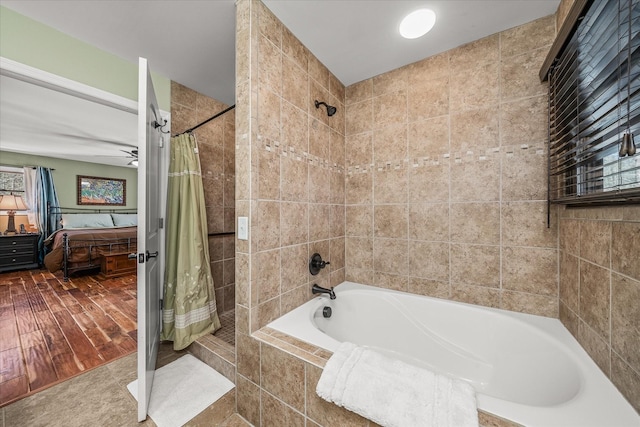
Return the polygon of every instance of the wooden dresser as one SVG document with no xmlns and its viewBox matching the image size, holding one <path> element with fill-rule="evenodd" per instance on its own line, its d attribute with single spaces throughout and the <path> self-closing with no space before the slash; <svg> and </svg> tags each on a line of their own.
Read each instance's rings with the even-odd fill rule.
<svg viewBox="0 0 640 427">
<path fill-rule="evenodd" d="M 8 236 L 0 235 L 0 272 L 22 269 L 29 269 L 38 268 L 38 244 L 39 234 L 18 234 Z"/>
</svg>

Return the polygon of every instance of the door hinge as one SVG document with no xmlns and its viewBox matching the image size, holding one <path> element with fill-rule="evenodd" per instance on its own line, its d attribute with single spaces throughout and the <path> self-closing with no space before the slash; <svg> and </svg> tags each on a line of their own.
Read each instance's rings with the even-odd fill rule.
<svg viewBox="0 0 640 427">
<path fill-rule="evenodd" d="M 163 310 L 163 299 L 160 299 L 160 310 Z"/>
<path fill-rule="evenodd" d="M 164 228 L 164 220 L 163 218 L 159 218 L 159 228 L 162 229 Z"/>
</svg>

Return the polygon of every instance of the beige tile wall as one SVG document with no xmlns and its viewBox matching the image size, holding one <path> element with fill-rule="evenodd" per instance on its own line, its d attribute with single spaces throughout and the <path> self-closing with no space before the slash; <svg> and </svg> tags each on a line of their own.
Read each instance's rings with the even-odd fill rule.
<svg viewBox="0 0 640 427">
<path fill-rule="evenodd" d="M 238 412 L 254 425 L 304 425 L 305 385 L 305 363 L 273 347 L 263 345 L 251 335 L 267 323 L 308 300 L 312 282 L 327 287 L 344 281 L 344 87 L 275 17 L 260 1 L 240 0 L 237 4 L 236 77 L 236 208 L 237 216 L 248 216 L 250 223 L 249 241 L 236 240 L 236 343 Z M 308 259 L 315 251 L 332 263 L 315 277 L 308 273 Z M 325 110 L 317 110 L 313 104 L 316 99 L 337 107 L 338 112 L 329 119 Z"/>
<path fill-rule="evenodd" d="M 238 243 L 237 261 L 242 268 L 242 281 L 238 280 L 238 302 L 243 310 L 250 311 L 250 330 L 254 331 L 309 299 L 312 282 L 327 287 L 341 283 L 344 278 L 344 87 L 260 2 L 246 2 L 255 8 L 251 25 L 238 23 L 237 95 L 238 109 L 237 175 L 239 184 L 237 190 L 238 216 L 250 217 L 250 241 Z M 315 277 L 308 274 L 308 260 L 315 251 L 331 264 Z M 337 107 L 337 114 L 328 118 L 325 108 L 315 109 L 314 100 L 324 101 Z M 240 10 L 243 6 L 238 5 L 240 22 L 244 19 Z"/>
<path fill-rule="evenodd" d="M 235 114 L 233 110 L 194 131 L 198 142 L 207 214 L 208 229 L 209 233 L 216 233 L 235 230 Z M 233 236 L 209 237 L 209 250 L 216 297 L 217 310 L 221 313 L 235 308 L 235 240 Z M 202 122 L 228 107 L 229 106 L 177 83 L 172 81 L 171 89 L 172 134 L 177 134 Z"/>
<path fill-rule="evenodd" d="M 554 39 L 555 18 L 550 16 L 474 42 L 358 83 L 346 88 L 346 279 L 357 282 L 483 305 L 558 317 L 557 249 L 557 220 L 547 229 L 546 185 L 547 85 L 539 82 L 538 71 Z"/>
<path fill-rule="evenodd" d="M 560 320 L 576 338 L 591 357 L 635 408 L 640 412 L 640 264 L 637 257 L 640 252 L 640 206 L 623 207 L 563 209 L 560 214 Z"/>
</svg>

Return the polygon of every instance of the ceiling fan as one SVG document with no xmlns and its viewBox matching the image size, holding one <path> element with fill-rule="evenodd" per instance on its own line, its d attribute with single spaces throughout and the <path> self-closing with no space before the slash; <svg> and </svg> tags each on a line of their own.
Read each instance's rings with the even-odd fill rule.
<svg viewBox="0 0 640 427">
<path fill-rule="evenodd" d="M 129 155 L 127 158 L 132 158 L 132 160 L 127 164 L 137 167 L 138 165 L 138 150 L 137 148 L 135 149 L 130 150 L 132 151 L 121 150 L 123 149 L 119 150 Z"/>
<path fill-rule="evenodd" d="M 120 149 L 121 152 L 125 153 L 125 155 L 102 155 L 98 154 L 97 157 L 122 158 L 129 159 L 131 159 L 131 160 L 127 165 L 138 167 L 138 151 L 137 147 L 128 151 L 123 149 Z"/>
</svg>

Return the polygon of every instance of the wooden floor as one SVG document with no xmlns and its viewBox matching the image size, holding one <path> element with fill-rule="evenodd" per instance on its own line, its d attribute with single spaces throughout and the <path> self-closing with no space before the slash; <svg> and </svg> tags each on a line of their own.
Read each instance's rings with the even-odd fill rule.
<svg viewBox="0 0 640 427">
<path fill-rule="evenodd" d="M 136 351 L 136 276 L 132 275 L 100 281 L 95 275 L 73 277 L 67 282 L 63 282 L 61 273 L 52 274 L 45 270 L 33 270 L 0 274 L 0 407 L 81 373 Z"/>
</svg>

